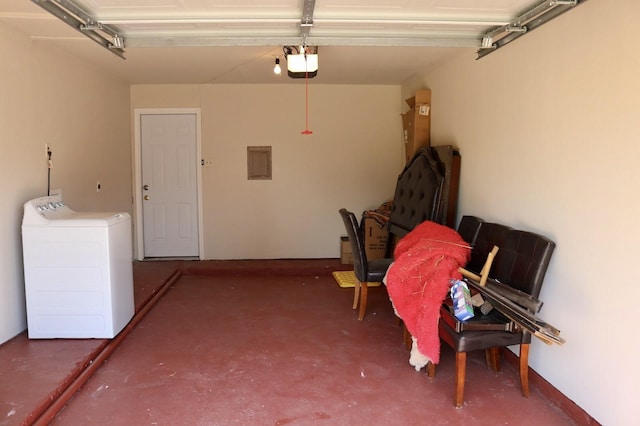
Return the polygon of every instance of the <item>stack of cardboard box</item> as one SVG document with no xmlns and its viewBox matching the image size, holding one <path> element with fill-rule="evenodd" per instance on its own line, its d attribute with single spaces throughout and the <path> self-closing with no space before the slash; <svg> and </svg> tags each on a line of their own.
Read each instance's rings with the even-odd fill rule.
<svg viewBox="0 0 640 426">
<path fill-rule="evenodd" d="M 431 92 L 430 89 L 417 90 L 414 96 L 405 100 L 411 109 L 402 115 L 404 135 L 405 157 L 407 163 L 410 161 L 416 151 L 421 147 L 430 145 Z"/>
<path fill-rule="evenodd" d="M 375 219 L 366 217 L 362 219 L 362 226 L 366 256 L 368 260 L 375 259 L 380 259 L 385 257 L 388 237 L 388 231 L 386 227 L 381 227 Z M 340 241 L 340 256 L 342 264 L 353 264 L 353 255 L 348 237 L 346 236 L 341 236 Z"/>
<path fill-rule="evenodd" d="M 362 226 L 363 230 L 366 256 L 368 260 L 377 259 L 381 259 L 385 257 L 388 237 L 388 230 L 386 226 L 381 226 L 374 218 L 368 217 L 364 217 Z"/>
<path fill-rule="evenodd" d="M 353 255 L 349 239 L 347 236 L 341 236 L 340 241 L 340 255 L 342 264 L 353 264 Z"/>
</svg>

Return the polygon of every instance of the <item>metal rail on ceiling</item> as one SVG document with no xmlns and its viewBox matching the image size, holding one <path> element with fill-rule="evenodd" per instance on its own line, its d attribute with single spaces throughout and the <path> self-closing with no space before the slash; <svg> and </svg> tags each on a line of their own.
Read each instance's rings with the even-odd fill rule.
<svg viewBox="0 0 640 426">
<path fill-rule="evenodd" d="M 114 54 L 124 59 L 124 47 L 125 41 L 123 37 L 116 28 L 103 24 L 95 19 L 88 13 L 70 0 L 31 0 L 36 4 L 65 23 Z"/>
<path fill-rule="evenodd" d="M 545 0 L 528 10 L 506 25 L 500 26 L 491 30 L 484 35 L 481 41 L 481 46 L 477 53 L 477 60 L 508 44 L 527 33 L 535 29 L 576 6 L 583 3 L 588 0 Z"/>
<path fill-rule="evenodd" d="M 353 35 L 349 37 L 335 37 L 327 34 L 316 36 L 312 35 L 316 0 L 303 0 L 300 21 L 290 18 L 272 19 L 249 18 L 245 19 L 237 18 L 135 19 L 106 19 L 102 22 L 70 0 L 31 0 L 31 1 L 106 49 L 124 59 L 125 40 L 128 47 L 145 47 L 166 45 L 179 46 L 218 45 L 222 46 L 267 45 L 307 44 L 311 42 L 315 45 L 390 46 L 478 47 L 477 58 L 479 59 L 493 52 L 587 0 L 546 0 L 539 3 L 510 22 L 460 21 L 442 21 L 411 19 L 345 19 L 333 18 L 319 19 L 318 22 L 338 22 L 354 24 L 365 23 L 372 23 L 448 25 L 496 25 L 479 39 L 467 37 L 415 36 L 410 35 L 381 37 L 373 35 Z M 285 37 L 269 36 L 219 37 L 204 35 L 181 37 L 177 35 L 168 36 L 138 37 L 133 34 L 127 39 L 115 24 L 147 24 L 152 22 L 160 24 L 185 23 L 212 23 L 239 22 L 243 23 L 290 22 L 299 22 L 299 41 L 292 35 Z"/>
</svg>

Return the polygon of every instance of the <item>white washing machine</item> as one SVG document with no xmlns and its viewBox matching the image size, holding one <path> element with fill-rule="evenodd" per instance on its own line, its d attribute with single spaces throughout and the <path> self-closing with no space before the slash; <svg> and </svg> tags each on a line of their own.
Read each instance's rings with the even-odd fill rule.
<svg viewBox="0 0 640 426">
<path fill-rule="evenodd" d="M 65 205 L 59 194 L 31 200 L 25 203 L 22 227 L 23 248 L 28 334 L 29 338 L 114 338 L 132 318 L 135 310 L 133 285 L 131 220 L 129 213 L 93 213 L 75 212 Z"/>
</svg>

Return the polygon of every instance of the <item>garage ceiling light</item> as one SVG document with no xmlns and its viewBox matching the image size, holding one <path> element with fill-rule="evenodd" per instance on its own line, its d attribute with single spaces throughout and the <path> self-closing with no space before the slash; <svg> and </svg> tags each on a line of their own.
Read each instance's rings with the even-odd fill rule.
<svg viewBox="0 0 640 426">
<path fill-rule="evenodd" d="M 300 46 L 284 46 L 283 48 L 284 56 L 287 62 L 287 66 L 288 76 L 292 78 L 312 78 L 317 75 L 318 67 L 318 46 L 310 46 L 302 45 Z"/>
</svg>

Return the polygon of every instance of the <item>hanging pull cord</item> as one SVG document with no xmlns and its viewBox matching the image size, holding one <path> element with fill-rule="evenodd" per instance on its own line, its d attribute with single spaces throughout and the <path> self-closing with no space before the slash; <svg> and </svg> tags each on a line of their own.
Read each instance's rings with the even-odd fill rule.
<svg viewBox="0 0 640 426">
<path fill-rule="evenodd" d="M 306 51 L 305 52 L 305 130 L 301 132 L 301 134 L 306 135 L 308 135 L 313 133 L 310 129 L 309 131 L 308 120 L 308 79 L 309 81 L 308 74 L 308 69 Z"/>
<path fill-rule="evenodd" d="M 50 194 L 51 182 L 51 170 L 53 166 L 52 165 L 52 152 L 48 147 L 47 152 L 48 159 L 47 166 L 48 164 L 47 177 L 47 196 L 51 195 Z"/>
</svg>

